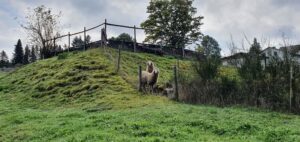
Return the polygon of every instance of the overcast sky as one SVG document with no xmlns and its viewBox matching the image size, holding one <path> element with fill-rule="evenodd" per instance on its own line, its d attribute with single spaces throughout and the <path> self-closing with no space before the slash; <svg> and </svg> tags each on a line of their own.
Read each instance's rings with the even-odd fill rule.
<svg viewBox="0 0 300 142">
<path fill-rule="evenodd" d="M 255 36 L 259 41 L 263 42 L 264 49 L 267 45 L 279 47 L 282 42 L 282 32 L 289 39 L 292 44 L 300 44 L 300 15 L 300 1 L 296 0 L 195 0 L 194 5 L 198 11 L 197 15 L 204 16 L 203 25 L 201 29 L 203 33 L 214 37 L 219 43 L 222 49 L 222 55 L 228 55 L 228 44 L 232 36 L 235 43 L 240 47 L 243 41 L 245 46 L 249 46 L 244 37 L 246 36 L 251 42 Z M 0 0 L 0 50 L 6 50 L 10 56 L 19 37 L 25 46 L 27 40 L 25 31 L 20 28 L 19 23 L 24 21 L 28 8 L 34 8 L 40 5 L 44 5 L 52 9 L 54 13 L 62 12 L 61 22 L 61 30 L 62 34 L 69 32 L 76 32 L 81 30 L 85 27 L 91 27 L 99 24 L 103 22 L 105 18 L 112 23 L 128 25 L 138 25 L 147 18 L 146 8 L 149 3 L 149 0 L 60 0 Z M 121 30 L 117 28 L 113 28 L 109 27 L 108 32 L 108 36 L 114 36 L 123 32 L 134 33 L 130 30 Z M 92 40 L 98 40 L 100 37 L 100 28 L 94 31 L 89 33 L 92 37 Z M 145 36 L 143 31 L 138 31 L 138 41 L 142 41 Z"/>
</svg>

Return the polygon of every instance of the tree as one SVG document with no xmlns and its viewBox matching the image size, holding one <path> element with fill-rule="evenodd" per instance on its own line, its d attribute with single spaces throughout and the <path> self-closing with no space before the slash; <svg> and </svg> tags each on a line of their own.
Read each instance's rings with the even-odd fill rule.
<svg viewBox="0 0 300 142">
<path fill-rule="evenodd" d="M 199 45 L 197 49 L 198 53 L 197 59 L 194 64 L 196 71 L 200 76 L 203 80 L 210 80 L 215 78 L 218 72 L 218 68 L 219 68 L 221 62 L 220 59 L 221 56 L 220 53 L 221 50 L 217 41 L 213 38 L 207 35 L 205 36 L 204 36 L 202 40 L 201 45 Z"/>
<path fill-rule="evenodd" d="M 260 53 L 261 51 L 261 47 L 259 43 L 258 43 L 256 38 L 255 37 L 253 43 L 251 46 L 249 51 L 244 60 L 244 62 L 240 70 L 242 77 L 248 80 L 255 80 L 261 78 L 262 72 L 261 57 Z"/>
<path fill-rule="evenodd" d="M 89 44 L 91 41 L 91 36 L 89 35 L 87 35 L 85 41 L 86 39 L 86 44 Z"/>
<path fill-rule="evenodd" d="M 196 12 L 197 12 L 196 8 L 192 6 L 193 0 L 150 0 L 150 4 L 147 8 L 147 13 L 149 13 L 148 19 L 142 23 L 141 22 L 141 27 L 145 28 L 146 37 L 145 42 L 157 43 L 161 43 L 168 46 L 177 47 L 183 49 L 186 44 L 189 44 L 200 39 L 202 34 L 200 31 L 200 26 L 202 25 L 201 20 L 204 18 L 201 16 L 195 16 Z"/>
<path fill-rule="evenodd" d="M 30 50 L 28 46 L 29 45 L 26 45 L 25 50 L 24 56 L 23 59 L 23 64 L 28 64 L 29 62 L 30 54 Z"/>
<path fill-rule="evenodd" d="M 13 64 L 21 64 L 23 63 L 23 59 L 24 55 L 22 44 L 20 38 L 17 43 L 17 45 L 15 45 L 15 48 L 13 58 Z"/>
<path fill-rule="evenodd" d="M 114 37 L 111 38 L 111 40 L 123 41 L 128 42 L 133 42 L 133 38 L 128 34 L 127 33 L 123 33 L 121 34 L 117 37 L 116 38 Z"/>
<path fill-rule="evenodd" d="M 255 37 L 253 43 L 250 48 L 249 53 L 250 54 L 254 56 L 256 56 L 260 54 L 261 50 L 261 48 L 260 43 L 258 43 L 256 38 Z"/>
<path fill-rule="evenodd" d="M 203 37 L 201 44 L 202 45 L 198 47 L 198 51 L 203 53 L 205 55 L 203 56 L 211 57 L 215 57 L 219 58 L 221 57 L 220 52 L 221 50 L 217 41 L 213 38 L 207 35 Z"/>
<path fill-rule="evenodd" d="M 35 49 L 33 45 L 31 48 L 30 57 L 30 62 L 35 62 L 37 59 L 37 54 L 36 56 L 37 52 L 36 54 L 36 47 Z"/>
<path fill-rule="evenodd" d="M 75 48 L 83 48 L 84 46 L 84 42 L 81 37 L 82 36 L 75 36 L 75 37 L 72 42 L 72 47 Z"/>
<path fill-rule="evenodd" d="M 51 10 L 52 9 L 48 9 L 43 5 L 37 7 L 30 12 L 28 14 L 26 17 L 27 21 L 25 24 L 21 24 L 21 28 L 22 27 L 26 30 L 30 40 L 32 44 L 41 47 L 41 54 L 42 58 L 47 58 L 52 56 L 51 52 L 52 53 L 55 47 L 52 42 L 48 41 L 54 38 L 54 37 L 59 35 L 58 24 L 58 20 L 61 14 L 61 13 L 57 14 L 53 14 Z"/>
<path fill-rule="evenodd" d="M 84 48 L 84 42 L 82 38 L 80 37 L 82 36 L 75 36 L 75 37 L 72 42 L 72 47 L 75 48 Z M 85 41 L 86 39 L 86 44 L 89 44 L 91 40 L 91 36 L 89 35 L 87 35 Z"/>
<path fill-rule="evenodd" d="M 35 46 L 36 59 L 41 59 L 42 58 L 41 51 L 41 47 Z"/>
<path fill-rule="evenodd" d="M 5 51 L 3 49 L 0 54 L 0 67 L 3 67 L 8 66 L 9 62 L 8 57 Z"/>
</svg>

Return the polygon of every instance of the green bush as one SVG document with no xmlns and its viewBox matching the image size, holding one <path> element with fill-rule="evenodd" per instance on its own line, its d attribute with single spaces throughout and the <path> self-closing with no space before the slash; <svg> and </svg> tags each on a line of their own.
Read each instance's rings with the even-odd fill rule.
<svg viewBox="0 0 300 142">
<path fill-rule="evenodd" d="M 60 60 L 67 59 L 68 55 L 68 53 L 62 53 L 58 55 L 57 59 Z"/>
</svg>

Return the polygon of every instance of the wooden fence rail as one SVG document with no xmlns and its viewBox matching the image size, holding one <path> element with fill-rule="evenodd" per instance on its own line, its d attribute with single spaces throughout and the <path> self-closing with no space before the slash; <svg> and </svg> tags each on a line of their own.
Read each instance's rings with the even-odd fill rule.
<svg viewBox="0 0 300 142">
<path fill-rule="evenodd" d="M 152 30 L 134 26 L 121 25 L 119 24 L 108 23 L 106 19 L 105 19 L 104 23 L 102 23 L 96 26 L 89 28 L 84 27 L 84 29 L 85 30 L 74 33 L 67 32 L 69 33 L 63 35 L 54 37 L 50 39 L 44 41 L 43 45 L 50 45 L 45 43 L 49 42 L 53 42 L 53 45 L 56 46 L 58 40 L 65 37 L 68 37 L 68 42 L 67 51 L 66 49 L 63 51 L 59 51 L 60 52 L 79 50 L 79 48 L 73 49 L 74 47 L 71 47 L 71 36 L 72 36 L 84 33 L 83 41 L 84 43 L 83 48 L 80 48 L 80 50 L 85 50 L 93 45 L 102 46 L 104 42 L 104 45 L 109 45 L 113 47 L 119 47 L 119 45 L 122 45 L 122 47 L 131 51 L 135 52 L 139 51 L 140 52 L 145 52 L 160 55 L 164 55 L 164 54 L 168 55 L 179 56 L 184 57 L 182 56 L 190 57 L 194 56 L 195 52 L 190 50 L 173 48 L 165 46 L 152 44 L 138 43 L 137 44 L 136 35 L 136 30 Z M 86 36 L 88 31 L 90 31 L 101 27 L 104 26 L 105 35 L 107 31 L 107 27 L 110 26 L 133 29 L 133 42 L 116 41 L 110 40 L 106 40 L 107 36 L 106 34 L 105 36 L 105 40 L 102 39 L 94 42 L 87 45 Z M 58 51 L 54 51 L 52 51 L 56 53 L 54 54 L 55 56 Z M 102 33 L 101 36 L 103 36 Z M 124 44 L 121 43 L 124 42 Z M 98 43 L 103 43 L 101 44 Z"/>
</svg>

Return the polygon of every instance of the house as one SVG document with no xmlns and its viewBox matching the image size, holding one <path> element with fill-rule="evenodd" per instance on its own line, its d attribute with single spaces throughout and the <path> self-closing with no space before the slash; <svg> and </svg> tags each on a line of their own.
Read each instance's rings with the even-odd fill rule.
<svg viewBox="0 0 300 142">
<path fill-rule="evenodd" d="M 278 49 L 274 47 L 269 47 L 261 51 L 261 63 L 264 68 L 267 65 L 274 59 L 284 60 L 286 51 L 287 53 L 287 50 L 290 55 L 296 63 L 300 64 L 300 45 L 292 45 L 294 46 L 282 47 L 281 47 Z M 245 57 L 248 54 L 240 52 L 230 56 L 224 57 L 222 59 L 222 65 L 225 66 L 230 66 L 241 67 L 242 63 L 243 64 Z"/>
<path fill-rule="evenodd" d="M 285 54 L 283 53 L 286 53 L 282 50 L 278 49 L 274 47 L 269 47 L 261 51 L 261 56 L 262 58 L 261 63 L 264 68 L 267 65 L 274 59 L 284 60 L 284 56 Z"/>
<path fill-rule="evenodd" d="M 224 57 L 220 60 L 222 60 L 222 65 L 225 66 L 232 66 L 241 67 L 241 65 L 242 65 L 244 61 L 244 57 L 245 57 L 247 53 L 240 52 L 235 54 L 234 54 L 230 56 Z"/>
</svg>

